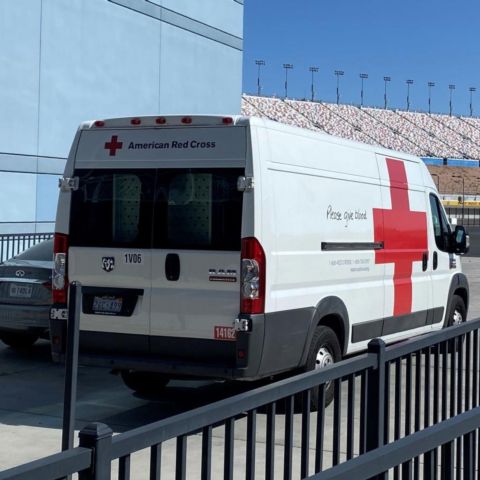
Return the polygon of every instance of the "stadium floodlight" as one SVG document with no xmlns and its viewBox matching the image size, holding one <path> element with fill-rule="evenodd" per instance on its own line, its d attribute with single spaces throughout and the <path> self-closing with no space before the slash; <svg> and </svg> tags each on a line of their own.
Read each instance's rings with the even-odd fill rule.
<svg viewBox="0 0 480 480">
<path fill-rule="evenodd" d="M 361 80 L 361 105 L 363 108 L 364 100 L 364 80 L 368 79 L 368 74 L 364 73 L 360 73 L 359 76 Z"/>
<path fill-rule="evenodd" d="M 428 112 L 430 115 L 431 111 L 431 88 L 435 86 L 435 83 L 431 81 L 430 81 L 427 83 L 428 87 Z"/>
<path fill-rule="evenodd" d="M 406 80 L 407 88 L 407 111 L 409 111 L 410 107 L 410 86 L 413 85 L 414 81 L 412 79 L 408 79 Z"/>
<path fill-rule="evenodd" d="M 256 64 L 258 68 L 257 79 L 257 95 L 260 96 L 261 94 L 260 72 L 261 67 L 266 65 L 264 60 L 255 60 L 255 64 Z"/>
<path fill-rule="evenodd" d="M 336 75 L 337 79 L 337 86 L 336 90 L 337 98 L 337 102 L 336 100 L 337 105 L 339 104 L 340 100 L 339 78 L 344 75 L 344 71 L 340 70 L 335 70 L 334 73 Z"/>
<path fill-rule="evenodd" d="M 449 106 L 449 115 L 452 116 L 452 98 L 453 90 L 455 90 L 456 86 L 453 84 L 449 84 L 448 88 L 449 88 L 450 93 Z"/>
<path fill-rule="evenodd" d="M 472 118 L 473 114 L 473 93 L 476 92 L 476 87 L 469 87 L 470 97 L 470 115 Z"/>
<path fill-rule="evenodd" d="M 311 100 L 313 103 L 315 95 L 314 84 L 314 73 L 318 73 L 319 69 L 319 68 L 314 66 L 310 66 L 309 69 L 309 70 L 311 73 Z"/>
<path fill-rule="evenodd" d="M 389 76 L 385 76 L 383 77 L 384 81 L 384 109 L 387 109 L 388 102 L 387 99 L 387 83 L 391 81 L 391 77 Z"/>
<path fill-rule="evenodd" d="M 288 70 L 293 69 L 295 65 L 287 63 L 282 65 L 285 70 L 285 98 L 289 97 L 288 96 Z"/>
</svg>

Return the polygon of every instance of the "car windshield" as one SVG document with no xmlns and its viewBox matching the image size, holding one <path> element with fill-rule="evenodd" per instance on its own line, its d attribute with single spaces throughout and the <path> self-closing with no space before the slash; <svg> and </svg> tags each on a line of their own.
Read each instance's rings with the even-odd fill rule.
<svg viewBox="0 0 480 480">
<path fill-rule="evenodd" d="M 50 239 L 37 244 L 21 253 L 14 258 L 20 260 L 37 261 L 53 261 L 53 239 Z"/>
</svg>

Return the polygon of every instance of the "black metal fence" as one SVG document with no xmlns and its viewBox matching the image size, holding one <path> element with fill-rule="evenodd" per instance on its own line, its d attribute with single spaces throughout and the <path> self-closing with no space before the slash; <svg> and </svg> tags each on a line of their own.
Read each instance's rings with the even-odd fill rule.
<svg viewBox="0 0 480 480">
<path fill-rule="evenodd" d="M 457 224 L 460 225 L 473 227 L 476 226 L 480 226 L 480 207 L 471 207 L 467 206 L 463 207 L 451 207 L 447 206 L 445 209 L 447 214 L 450 221 L 454 218 L 458 219 L 457 220 Z"/>
<path fill-rule="evenodd" d="M 251 391 L 114 436 L 108 425 L 91 424 L 80 432 L 80 447 L 0 473 L 0 480 L 53 479 L 78 471 L 80 480 L 111 478 L 112 472 L 120 480 L 143 477 L 146 471 L 149 478 L 201 479 L 266 478 L 347 478 L 345 471 L 354 474 L 356 480 L 375 476 L 407 479 L 432 478 L 452 479 L 469 478 L 479 465 L 480 377 L 479 350 L 480 320 L 475 320 L 388 347 L 379 339 L 370 342 L 368 352 L 336 364 L 261 387 Z M 319 394 L 319 412 L 310 411 L 311 394 Z M 334 390 L 333 402 L 325 406 L 326 390 L 331 385 Z"/>
<path fill-rule="evenodd" d="M 49 239 L 53 237 L 53 233 L 22 233 L 18 234 L 0 234 L 0 263 L 20 253 L 41 241 Z"/>
</svg>

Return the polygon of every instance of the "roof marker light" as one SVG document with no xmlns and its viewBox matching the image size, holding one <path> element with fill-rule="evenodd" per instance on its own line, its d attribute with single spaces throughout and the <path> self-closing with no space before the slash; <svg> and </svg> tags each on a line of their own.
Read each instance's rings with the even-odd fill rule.
<svg viewBox="0 0 480 480">
<path fill-rule="evenodd" d="M 181 123 L 186 124 L 191 124 L 192 122 L 192 118 L 190 117 L 184 117 L 181 119 Z"/>
<path fill-rule="evenodd" d="M 135 118 L 131 119 L 130 123 L 133 125 L 140 125 L 141 123 L 141 119 L 139 118 Z"/>
<path fill-rule="evenodd" d="M 225 117 L 222 119 L 222 123 L 226 125 L 230 125 L 233 124 L 233 118 L 231 117 Z"/>
<path fill-rule="evenodd" d="M 156 121 L 155 119 L 156 124 L 162 125 L 166 124 L 166 118 L 164 117 L 158 117 L 157 119 L 156 117 Z"/>
<path fill-rule="evenodd" d="M 105 122 L 100 120 L 98 120 L 94 122 L 94 126 L 97 127 L 101 127 L 105 126 Z"/>
</svg>

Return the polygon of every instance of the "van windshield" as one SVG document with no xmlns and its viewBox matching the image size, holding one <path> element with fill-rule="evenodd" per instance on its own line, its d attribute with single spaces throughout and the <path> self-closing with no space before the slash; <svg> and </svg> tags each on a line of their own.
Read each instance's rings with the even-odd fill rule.
<svg viewBox="0 0 480 480">
<path fill-rule="evenodd" d="M 134 248 L 196 249 L 240 251 L 242 195 L 237 189 L 237 178 L 244 173 L 242 169 L 126 169 L 122 170 L 76 170 L 75 175 L 79 177 L 79 189 L 73 192 L 70 222 L 70 245 L 75 246 L 88 246 Z"/>
</svg>

